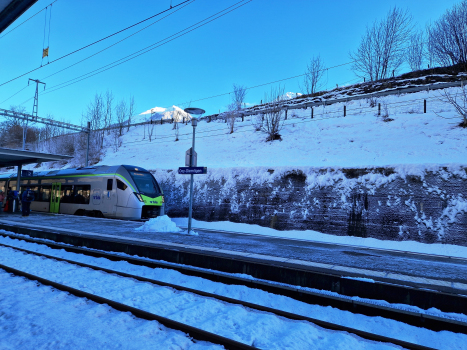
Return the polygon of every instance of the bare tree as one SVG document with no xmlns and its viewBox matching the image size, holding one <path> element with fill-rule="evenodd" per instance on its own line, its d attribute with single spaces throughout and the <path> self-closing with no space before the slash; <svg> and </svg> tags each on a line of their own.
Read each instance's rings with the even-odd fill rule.
<svg viewBox="0 0 467 350">
<path fill-rule="evenodd" d="M 173 128 L 175 136 L 175 141 L 179 141 L 179 123 L 174 121 L 174 130 Z"/>
<path fill-rule="evenodd" d="M 238 105 L 235 101 L 227 106 L 227 110 L 223 114 L 223 118 L 225 119 L 229 129 L 230 134 L 231 133 L 235 132 L 234 131 L 235 124 L 238 113 Z"/>
<path fill-rule="evenodd" d="M 407 60 L 412 71 L 417 71 L 422 69 L 423 58 L 424 54 L 424 36 L 422 31 L 418 31 L 410 36 L 409 45 L 406 55 L 407 55 Z"/>
<path fill-rule="evenodd" d="M 100 158 L 103 147 L 103 136 L 104 130 L 102 129 L 105 112 L 105 105 L 104 100 L 101 94 L 96 94 L 93 101 L 88 104 L 87 109 L 83 116 L 86 121 L 90 122 L 92 131 L 90 138 L 90 156 L 92 161 L 97 162 Z"/>
<path fill-rule="evenodd" d="M 247 91 L 246 87 L 239 85 L 234 84 L 233 87 L 233 96 L 232 101 L 234 104 L 236 108 L 235 109 L 239 110 L 242 108 L 242 104 L 244 103 Z"/>
<path fill-rule="evenodd" d="M 153 136 L 154 134 L 154 139 L 155 139 L 155 135 L 154 133 L 155 129 L 155 123 L 148 126 L 148 134 L 149 140 L 151 143 Z"/>
<path fill-rule="evenodd" d="M 366 32 L 362 38 L 358 50 L 354 53 L 349 54 L 351 58 L 354 62 L 353 69 L 359 77 L 367 77 L 372 81 L 383 79 L 389 77 L 391 73 L 394 74 L 403 62 L 405 57 L 405 47 L 412 31 L 412 19 L 407 10 L 403 11 L 395 7 L 389 11 L 385 19 L 379 21 L 375 21 L 372 26 L 366 28 Z"/>
<path fill-rule="evenodd" d="M 461 64 L 465 69 L 467 62 L 467 0 L 463 0 L 445 13 L 440 19 L 428 27 L 428 32 L 429 50 L 438 64 L 442 66 L 447 66 Z"/>
<path fill-rule="evenodd" d="M 127 117 L 128 112 L 126 103 L 123 99 L 116 105 L 115 112 L 117 120 L 118 130 L 118 136 L 122 136 L 123 129 L 124 127 L 124 123 Z"/>
<path fill-rule="evenodd" d="M 266 110 L 262 113 L 260 118 L 256 118 L 255 125 L 254 125 L 256 130 L 260 130 L 264 132 L 268 135 L 266 141 L 271 141 L 276 140 L 281 138 L 279 133 L 283 127 L 284 122 L 285 118 L 285 114 L 282 108 L 282 104 L 284 97 L 284 88 L 279 86 L 278 88 L 272 88 L 269 94 L 265 96 L 265 101 L 267 101 L 267 105 Z"/>
<path fill-rule="evenodd" d="M 323 87 L 321 81 L 326 69 L 319 55 L 312 58 L 307 66 L 303 82 L 304 86 L 303 86 L 305 94 L 314 94 Z"/>
<path fill-rule="evenodd" d="M 114 97 L 112 92 L 108 90 L 107 89 L 105 96 L 105 112 L 103 122 L 103 128 L 107 128 L 112 124 L 113 120 L 112 112 L 113 110 L 113 103 Z M 110 130 L 108 130 L 107 134 L 110 134 Z"/>
<path fill-rule="evenodd" d="M 467 90 L 465 86 L 461 86 L 460 93 L 454 95 L 445 90 L 440 94 L 445 98 L 445 102 L 447 102 L 453 106 L 456 110 L 458 115 L 462 120 L 459 126 L 464 127 L 462 128 L 467 128 Z M 441 117 L 437 112 L 436 114 Z"/>
<path fill-rule="evenodd" d="M 130 99 L 128 111 L 128 127 L 127 131 L 129 131 L 130 126 L 131 122 L 131 118 L 135 112 L 136 108 L 134 98 L 134 96 L 131 96 Z"/>
</svg>

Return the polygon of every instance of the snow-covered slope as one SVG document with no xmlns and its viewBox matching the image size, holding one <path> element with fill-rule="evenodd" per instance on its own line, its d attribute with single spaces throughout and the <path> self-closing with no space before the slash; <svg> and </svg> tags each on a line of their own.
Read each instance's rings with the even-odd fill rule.
<svg viewBox="0 0 467 350">
<path fill-rule="evenodd" d="M 198 165 L 219 168 L 240 167 L 275 166 L 353 167 L 411 164 L 415 165 L 456 163 L 467 164 L 467 129 L 458 127 L 461 120 L 452 106 L 443 101 L 440 90 L 380 98 L 377 102 L 382 104 L 382 115 L 387 110 L 390 121 L 384 121 L 382 117 L 377 115 L 377 107 L 370 107 L 370 100 L 350 101 L 346 103 L 346 117 L 343 116 L 344 104 L 340 103 L 314 109 L 314 119 L 311 118 L 311 109 L 289 110 L 287 118 L 280 133 L 282 139 L 266 143 L 266 134 L 257 130 L 257 116 L 247 117 L 244 122 L 237 120 L 234 133 L 230 134 L 227 125 L 221 121 L 200 121 L 196 130 L 196 150 L 198 154 Z M 138 165 L 150 169 L 173 169 L 184 165 L 184 153 L 192 145 L 192 125 L 179 123 L 179 141 L 175 141 L 177 132 L 172 124 L 156 125 L 151 143 L 143 126 L 131 128 L 122 138 L 122 145 L 116 152 L 109 146 L 100 164 L 111 164 L 122 163 Z M 162 116 L 169 115 L 172 111 L 154 110 Z M 427 99 L 427 114 L 423 113 L 423 102 Z M 149 110 L 140 116 L 147 118 L 151 115 Z M 459 88 L 450 88 L 450 92 L 457 93 Z"/>
</svg>

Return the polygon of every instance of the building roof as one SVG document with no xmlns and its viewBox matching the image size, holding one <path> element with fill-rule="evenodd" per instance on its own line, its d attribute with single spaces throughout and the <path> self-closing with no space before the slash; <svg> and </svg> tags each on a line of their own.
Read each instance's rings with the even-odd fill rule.
<svg viewBox="0 0 467 350">
<path fill-rule="evenodd" d="M 73 158 L 72 156 L 51 154 L 19 150 L 8 149 L 4 148 L 0 148 L 0 167 L 16 166 L 34 163 L 38 163 L 71 159 Z"/>
<path fill-rule="evenodd" d="M 37 1 L 38 0 L 0 0 L 0 33 L 1 33 Z"/>
</svg>

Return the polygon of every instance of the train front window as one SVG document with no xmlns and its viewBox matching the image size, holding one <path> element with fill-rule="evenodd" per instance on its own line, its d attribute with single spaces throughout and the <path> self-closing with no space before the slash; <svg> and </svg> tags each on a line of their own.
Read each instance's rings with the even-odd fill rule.
<svg viewBox="0 0 467 350">
<path fill-rule="evenodd" d="M 148 172 L 130 172 L 131 175 L 136 185 L 139 192 L 144 195 L 153 198 L 159 196 L 161 192 L 159 186 L 153 176 Z"/>
</svg>

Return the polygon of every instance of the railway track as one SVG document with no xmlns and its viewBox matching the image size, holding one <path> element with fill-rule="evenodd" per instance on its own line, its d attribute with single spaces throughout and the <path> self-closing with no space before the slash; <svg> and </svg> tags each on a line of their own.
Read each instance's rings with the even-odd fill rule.
<svg viewBox="0 0 467 350">
<path fill-rule="evenodd" d="M 351 333 L 368 340 L 394 344 L 409 349 L 431 349 L 431 348 L 363 331 L 340 325 L 255 304 L 189 288 L 118 271 L 108 269 L 94 265 L 87 264 L 73 260 L 65 259 L 1 243 L 0 246 L 7 247 L 27 254 L 31 254 L 46 259 L 50 259 L 67 263 L 118 276 L 169 288 L 176 290 L 195 294 L 199 296 L 219 300 L 226 303 L 240 305 L 249 309 L 269 313 L 292 320 L 310 322 L 324 328 Z M 114 301 L 39 277 L 1 264 L 0 268 L 17 275 L 22 276 L 70 293 L 79 297 L 84 297 L 99 303 L 107 304 L 117 310 L 131 312 L 137 317 L 150 320 L 156 320 L 166 326 L 186 333 L 198 340 L 203 340 L 222 345 L 229 349 L 255 349 L 251 346 L 243 344 L 209 332 L 160 316 Z M 65 248 L 77 251 L 82 254 L 109 258 L 109 254 L 85 250 L 77 248 L 46 242 L 47 246 L 51 245 L 61 249 Z M 118 255 L 110 254 L 111 260 L 123 260 L 133 263 L 135 259 L 128 259 Z M 444 320 L 446 323 L 444 328 L 451 330 L 451 320 Z M 18 237 L 2 233 L 2 235 L 17 239 Z M 45 242 L 27 239 L 36 243 L 44 244 Z"/>
<path fill-rule="evenodd" d="M 269 293 L 286 296 L 305 303 L 334 307 L 338 309 L 369 316 L 379 316 L 435 331 L 445 330 L 467 334 L 467 323 L 462 321 L 390 306 L 370 300 L 357 299 L 344 295 L 320 291 L 315 291 L 269 281 L 245 278 L 237 275 L 183 265 L 143 258 L 137 258 L 126 255 L 111 253 L 100 250 L 79 247 L 31 238 L 0 232 L 0 236 L 23 240 L 27 242 L 45 245 L 53 249 L 62 249 L 69 252 L 95 257 L 104 258 L 114 261 L 124 260 L 133 265 L 155 268 L 166 268 L 177 271 L 185 275 L 198 277 L 212 281 L 232 285 L 242 285 L 251 288 L 259 289 Z M 432 298 L 444 297 L 446 293 L 430 291 Z M 467 299 L 465 296 L 456 296 L 460 301 L 459 306 Z M 465 312 L 461 308 L 456 311 Z M 441 310 L 447 312 L 452 310 Z"/>
</svg>

